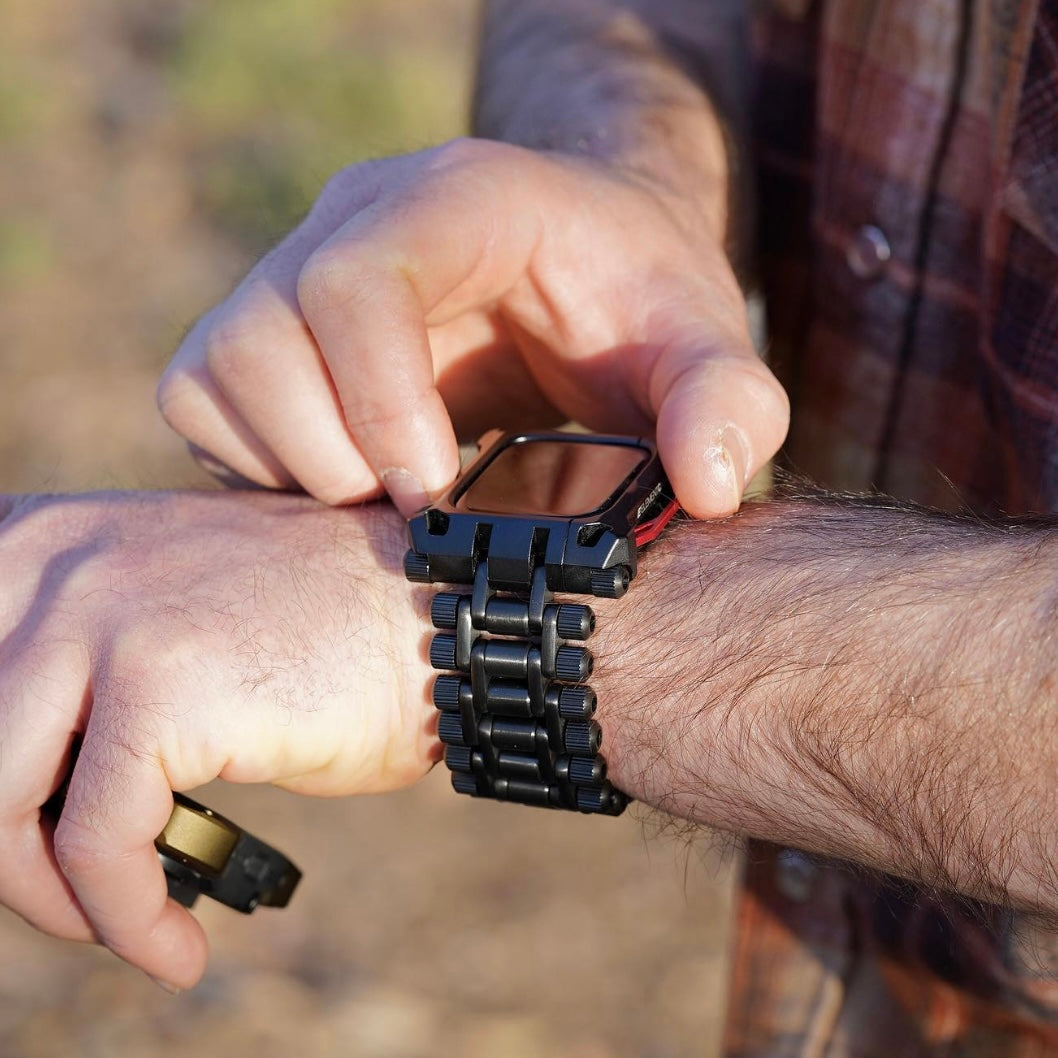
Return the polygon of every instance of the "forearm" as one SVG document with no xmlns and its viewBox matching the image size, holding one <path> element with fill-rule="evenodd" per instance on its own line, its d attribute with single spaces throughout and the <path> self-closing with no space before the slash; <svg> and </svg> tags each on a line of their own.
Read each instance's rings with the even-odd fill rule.
<svg viewBox="0 0 1058 1058">
<path fill-rule="evenodd" d="M 611 775 L 618 787 L 677 816 L 847 859 L 966 894 L 1051 912 L 1058 910 L 1058 886 L 1053 867 L 1058 828 L 1053 776 L 1058 763 L 1052 633 L 1058 553 L 1055 531 L 1046 527 L 997 529 L 915 512 L 830 502 L 783 501 L 751 508 L 722 524 L 685 524 L 650 556 L 630 599 L 601 613 L 596 679 Z"/>
<path fill-rule="evenodd" d="M 524 145 L 599 158 L 643 177 L 695 203 L 718 242 L 732 239 L 727 191 L 745 120 L 748 63 L 745 52 L 745 20 L 741 0 L 724 0 L 704 11 L 701 4 L 680 0 L 488 0 L 483 26 L 481 61 L 474 110 L 474 129 L 481 135 Z"/>
</svg>

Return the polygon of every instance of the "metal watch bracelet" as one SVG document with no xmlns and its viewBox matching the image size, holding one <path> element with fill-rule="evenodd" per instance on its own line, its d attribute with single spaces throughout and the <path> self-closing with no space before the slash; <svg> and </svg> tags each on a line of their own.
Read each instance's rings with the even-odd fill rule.
<svg viewBox="0 0 1058 1058">
<path fill-rule="evenodd" d="M 588 683 L 594 658 L 583 644 L 594 631 L 595 617 L 590 606 L 556 600 L 547 587 L 544 567 L 535 568 L 529 592 L 499 591 L 490 581 L 487 557 L 478 562 L 471 592 L 440 591 L 431 602 L 431 620 L 437 631 L 428 651 L 433 668 L 444 671 L 434 681 L 433 700 L 440 713 L 438 730 L 454 788 L 460 793 L 538 806 L 609 815 L 620 815 L 630 800 L 606 779 L 606 763 L 599 752 L 603 733 L 593 717 L 597 698 Z M 428 567 L 417 568 L 422 558 L 413 551 L 405 559 L 409 580 L 428 581 Z"/>
</svg>

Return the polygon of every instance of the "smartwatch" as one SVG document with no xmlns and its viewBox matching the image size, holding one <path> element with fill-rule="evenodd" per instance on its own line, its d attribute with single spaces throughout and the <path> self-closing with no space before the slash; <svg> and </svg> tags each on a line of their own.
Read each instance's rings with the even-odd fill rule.
<svg viewBox="0 0 1058 1058">
<path fill-rule="evenodd" d="M 409 520 L 410 544 L 403 567 L 409 581 L 453 585 L 433 596 L 430 618 L 435 629 L 428 655 L 438 674 L 432 688 L 445 760 L 457 793 L 579 812 L 619 815 L 629 800 L 607 780 L 600 725 L 593 719 L 597 700 L 589 684 L 594 661 L 585 643 L 595 629 L 595 616 L 590 606 L 555 594 L 621 598 L 636 576 L 639 551 L 659 536 L 678 509 L 653 442 L 638 438 L 561 432 L 504 434 L 494 430 L 479 442 L 480 453 L 443 497 Z"/>
</svg>

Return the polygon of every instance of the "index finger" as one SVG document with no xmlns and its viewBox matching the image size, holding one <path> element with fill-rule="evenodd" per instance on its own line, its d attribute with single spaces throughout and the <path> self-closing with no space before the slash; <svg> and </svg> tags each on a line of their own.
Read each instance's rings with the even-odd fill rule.
<svg viewBox="0 0 1058 1058">
<path fill-rule="evenodd" d="M 379 199 L 352 219 L 307 261 L 298 282 L 298 302 L 327 364 L 348 425 L 362 454 L 404 513 L 411 513 L 452 481 L 458 469 L 458 453 L 451 421 L 437 388 L 427 326 L 442 324 L 470 309 L 486 306 L 501 297 L 525 271 L 538 233 L 534 212 L 512 200 L 510 147 L 493 154 L 494 146 L 463 142 L 438 149 L 418 179 Z"/>
</svg>

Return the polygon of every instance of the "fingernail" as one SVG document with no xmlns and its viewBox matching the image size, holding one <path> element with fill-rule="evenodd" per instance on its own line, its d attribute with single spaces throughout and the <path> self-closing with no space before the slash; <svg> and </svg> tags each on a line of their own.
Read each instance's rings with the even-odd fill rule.
<svg viewBox="0 0 1058 1058">
<path fill-rule="evenodd" d="M 430 498 L 419 479 L 404 467 L 389 467 L 380 471 L 380 479 L 395 505 L 406 515 L 417 512 L 429 504 Z"/>
<path fill-rule="evenodd" d="M 739 508 L 748 473 L 749 459 L 748 445 L 742 430 L 730 423 L 720 433 L 715 444 L 709 447 L 706 452 L 706 457 L 709 462 L 715 492 L 718 498 L 727 497 L 727 502 L 723 505 L 727 511 L 733 512 Z"/>
<path fill-rule="evenodd" d="M 749 481 L 750 467 L 751 460 L 748 440 L 744 432 L 737 426 L 729 423 L 724 429 L 721 436 L 721 442 L 728 456 L 736 478 L 739 494 L 745 488 Z"/>
<path fill-rule="evenodd" d="M 227 487 L 239 490 L 261 490 L 265 487 L 242 476 L 217 459 L 204 449 L 192 443 L 188 443 L 189 452 L 198 464 L 208 473 Z"/>
<path fill-rule="evenodd" d="M 220 476 L 232 473 L 231 468 L 224 464 L 205 449 L 189 441 L 187 447 L 192 457 L 205 469 L 212 474 Z"/>
<path fill-rule="evenodd" d="M 148 975 L 153 982 L 164 991 L 171 995 L 181 995 L 182 989 L 162 979 L 149 975 Z"/>
</svg>

